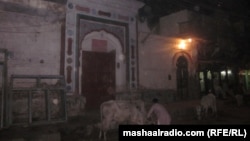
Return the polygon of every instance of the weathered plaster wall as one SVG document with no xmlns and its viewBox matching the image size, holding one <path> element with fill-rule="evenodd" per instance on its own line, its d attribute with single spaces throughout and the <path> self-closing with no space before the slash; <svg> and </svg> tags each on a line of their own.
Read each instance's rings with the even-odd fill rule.
<svg viewBox="0 0 250 141">
<path fill-rule="evenodd" d="M 8 49 L 8 67 L 7 65 L 8 73 L 8 80 L 12 74 L 25 75 L 60 75 L 61 55 L 62 38 L 62 25 L 64 24 L 65 14 L 65 5 L 55 3 L 41 0 L 0 0 L 0 48 Z M 13 111 L 17 111 L 19 112 L 24 111 L 27 107 L 27 94 L 25 98 L 19 97 L 16 99 L 9 99 L 6 103 L 11 101 L 14 102 L 11 106 Z M 38 103 L 44 100 L 42 98 L 38 98 L 35 93 L 33 96 L 32 102 L 35 106 L 31 109 L 38 112 L 42 110 L 44 106 L 40 106 Z M 29 84 L 25 81 L 22 81 L 19 83 L 24 85 Z M 10 95 L 9 91 L 6 95 Z M 14 103 L 18 104 L 16 106 Z M 24 106 L 26 103 L 26 107 Z"/>
<path fill-rule="evenodd" d="M 60 62 L 61 40 L 61 27 L 63 19 L 65 15 L 64 6 L 57 4 L 44 1 L 40 1 L 36 0 L 32 1 L 26 0 L 18 1 L 10 0 L 6 1 L 2 0 L 0 3 L 0 43 L 1 43 L 0 47 L 8 49 L 9 52 L 8 57 L 8 72 L 9 76 L 13 74 L 40 75 L 59 75 L 60 69 Z"/>
<path fill-rule="evenodd" d="M 177 36 L 179 33 L 179 23 L 183 22 L 187 22 L 189 19 L 189 13 L 190 15 L 189 11 L 185 10 L 183 10 L 178 12 L 177 12 L 166 16 L 161 18 L 160 19 L 160 29 L 159 31 L 160 35 L 165 36 Z"/>
</svg>

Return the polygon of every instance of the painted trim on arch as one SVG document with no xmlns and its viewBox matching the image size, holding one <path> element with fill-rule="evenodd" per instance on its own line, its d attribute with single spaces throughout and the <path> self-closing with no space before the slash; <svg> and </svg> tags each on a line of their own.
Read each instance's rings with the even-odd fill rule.
<svg viewBox="0 0 250 141">
<path fill-rule="evenodd" d="M 85 36 L 80 37 L 80 30 L 79 32 L 80 26 L 80 21 L 81 19 L 86 20 L 93 21 L 98 23 L 102 23 L 112 25 L 119 26 L 125 29 L 124 41 L 124 44 L 122 44 L 122 41 L 117 37 L 122 46 L 122 53 L 123 51 L 126 59 L 127 59 L 126 64 L 126 81 L 129 82 L 130 82 L 130 59 L 129 54 L 130 56 L 129 41 L 129 34 L 130 36 L 129 29 L 129 23 L 122 22 L 106 19 L 101 18 L 92 16 L 88 16 L 83 14 L 78 14 L 80 13 L 76 14 L 76 38 L 75 53 L 76 51 L 75 58 L 76 59 L 75 66 L 78 68 L 80 64 L 79 57 L 80 56 L 79 51 L 81 46 L 82 40 L 83 42 Z M 76 93 L 79 93 L 79 80 L 80 82 L 79 75 L 79 69 L 76 69 L 75 74 L 75 89 Z M 104 31 L 116 37 L 116 35 L 110 31 L 108 31 L 103 28 L 101 29 L 96 29 L 93 31 L 89 31 L 88 33 L 84 33 L 87 35 L 92 32 L 99 31 L 103 30 Z"/>
<path fill-rule="evenodd" d="M 176 67 L 176 63 L 179 57 L 182 56 L 183 56 L 187 59 L 188 63 L 188 69 L 190 73 L 191 71 L 191 75 L 194 69 L 193 66 L 194 66 L 194 62 L 190 54 L 184 51 L 180 51 L 176 53 L 175 53 L 172 60 L 172 68 L 176 68 L 174 69 L 178 68 Z"/>
<path fill-rule="evenodd" d="M 180 52 L 175 53 L 172 60 L 172 65 L 175 65 L 177 60 L 179 57 L 179 56 L 183 56 L 182 55 L 186 57 L 189 63 L 190 61 L 190 64 L 193 64 L 193 60 L 190 54 L 184 51 L 180 51 Z"/>
</svg>

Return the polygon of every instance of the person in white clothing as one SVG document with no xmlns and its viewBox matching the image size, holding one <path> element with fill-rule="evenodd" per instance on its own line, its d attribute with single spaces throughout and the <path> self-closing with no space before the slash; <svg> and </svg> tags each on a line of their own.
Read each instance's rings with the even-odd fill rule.
<svg viewBox="0 0 250 141">
<path fill-rule="evenodd" d="M 153 104 L 149 110 L 147 116 L 147 118 L 151 118 L 149 117 L 153 115 L 151 114 L 155 114 L 155 115 L 157 119 L 157 125 L 170 125 L 171 121 L 171 117 L 168 111 L 163 105 L 159 103 L 157 98 L 155 98 L 152 100 Z"/>
</svg>

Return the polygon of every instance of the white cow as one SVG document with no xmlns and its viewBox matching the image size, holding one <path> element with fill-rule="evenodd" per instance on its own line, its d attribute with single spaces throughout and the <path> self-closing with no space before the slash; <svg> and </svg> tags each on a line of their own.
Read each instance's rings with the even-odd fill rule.
<svg viewBox="0 0 250 141">
<path fill-rule="evenodd" d="M 200 105 L 199 104 L 196 108 L 197 114 L 199 120 L 203 117 L 207 117 L 208 115 L 208 110 L 211 109 L 213 115 L 214 114 L 216 117 L 217 111 L 216 97 L 210 92 L 210 93 L 206 95 L 201 98 Z"/>
<path fill-rule="evenodd" d="M 101 139 L 103 133 L 103 137 L 105 141 L 107 139 L 106 134 L 108 130 L 116 128 L 120 124 L 144 124 L 145 120 L 145 114 L 143 102 L 139 102 L 116 100 L 109 100 L 111 101 L 107 101 L 101 104 L 100 108 L 101 116 L 100 130 L 99 139 Z"/>
</svg>

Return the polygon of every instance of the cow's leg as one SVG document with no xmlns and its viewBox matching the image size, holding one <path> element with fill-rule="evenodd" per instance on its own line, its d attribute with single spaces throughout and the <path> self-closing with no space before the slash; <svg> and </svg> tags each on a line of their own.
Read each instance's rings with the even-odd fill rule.
<svg viewBox="0 0 250 141">
<path fill-rule="evenodd" d="M 99 139 L 101 139 L 102 135 L 102 129 L 100 129 L 99 135 Z"/>
<path fill-rule="evenodd" d="M 106 131 L 100 131 L 99 136 L 100 141 L 102 138 L 102 134 L 103 136 L 104 141 L 108 140 L 107 139 L 106 135 Z"/>
<path fill-rule="evenodd" d="M 102 121 L 99 128 L 100 128 L 99 137 L 100 140 L 102 137 L 102 135 L 104 131 L 104 121 Z"/>
<path fill-rule="evenodd" d="M 205 107 L 203 110 L 203 116 L 205 119 L 207 115 L 207 111 Z"/>
<path fill-rule="evenodd" d="M 205 118 L 209 117 L 208 116 L 208 109 L 210 108 L 206 107 L 205 110 Z"/>
<path fill-rule="evenodd" d="M 108 131 L 104 130 L 100 130 L 99 137 L 100 141 L 102 139 L 102 135 L 104 140 L 105 141 L 107 140 L 106 133 Z"/>
<path fill-rule="evenodd" d="M 217 116 L 217 109 L 216 105 L 213 105 L 213 114 L 216 118 Z"/>
<path fill-rule="evenodd" d="M 202 109 L 200 105 L 199 105 L 197 106 L 196 107 L 196 111 L 197 119 L 200 120 L 201 120 L 202 116 Z"/>
<path fill-rule="evenodd" d="M 206 107 L 202 106 L 201 111 L 201 118 L 204 119 L 206 118 L 206 112 L 207 114 Z"/>
<path fill-rule="evenodd" d="M 103 133 L 104 139 L 104 141 L 108 140 L 107 139 L 106 134 L 108 132 L 104 131 Z"/>
<path fill-rule="evenodd" d="M 108 130 L 110 127 L 109 125 L 111 121 L 107 120 L 104 120 L 102 123 L 100 128 L 99 139 L 102 139 L 103 136 L 104 141 L 108 140 L 107 139 L 106 135 Z"/>
</svg>

